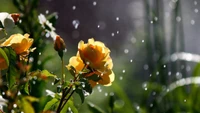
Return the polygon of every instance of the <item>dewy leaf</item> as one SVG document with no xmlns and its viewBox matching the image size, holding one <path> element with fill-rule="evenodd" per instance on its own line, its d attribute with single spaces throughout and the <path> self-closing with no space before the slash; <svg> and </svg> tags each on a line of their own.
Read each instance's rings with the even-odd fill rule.
<svg viewBox="0 0 200 113">
<path fill-rule="evenodd" d="M 52 110 L 56 110 L 57 106 L 57 105 L 59 102 L 59 100 L 55 98 L 54 98 L 48 102 L 45 106 L 43 110 L 43 111 Z"/>
<path fill-rule="evenodd" d="M 28 76 L 37 76 L 37 77 L 45 80 L 46 79 L 49 77 L 54 77 L 55 79 L 56 75 L 52 74 L 46 70 L 41 70 L 43 71 L 37 70 L 28 74 L 30 75 Z"/>
<path fill-rule="evenodd" d="M 88 104 L 89 110 L 93 113 L 105 113 L 102 109 L 90 102 L 86 103 Z"/>
<path fill-rule="evenodd" d="M 82 104 L 83 103 L 85 99 L 85 97 L 82 89 L 76 88 L 76 90 L 75 90 L 78 95 L 79 93 L 79 95 L 81 99 Z"/>
<path fill-rule="evenodd" d="M 87 79 L 83 78 L 81 78 L 80 81 L 81 82 L 84 84 L 82 86 L 83 90 L 84 90 L 90 94 L 92 93 L 92 88 L 90 84 Z M 84 87 L 83 88 L 83 86 L 84 86 Z"/>
</svg>

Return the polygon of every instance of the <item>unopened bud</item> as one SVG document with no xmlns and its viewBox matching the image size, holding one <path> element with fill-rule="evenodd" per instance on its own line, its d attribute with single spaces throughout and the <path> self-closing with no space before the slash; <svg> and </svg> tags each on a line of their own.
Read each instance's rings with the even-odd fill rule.
<svg viewBox="0 0 200 113">
<path fill-rule="evenodd" d="M 16 13 L 12 13 L 14 14 L 11 14 L 11 16 L 13 19 L 15 23 L 19 21 L 20 14 Z"/>
<path fill-rule="evenodd" d="M 66 46 L 64 40 L 58 35 L 57 34 L 56 39 L 54 45 L 54 49 L 59 52 L 60 51 L 61 51 L 65 50 Z"/>
</svg>

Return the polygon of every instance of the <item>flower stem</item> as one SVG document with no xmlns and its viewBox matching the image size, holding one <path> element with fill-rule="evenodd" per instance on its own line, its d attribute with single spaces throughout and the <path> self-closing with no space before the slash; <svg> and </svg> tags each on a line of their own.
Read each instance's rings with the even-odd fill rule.
<svg viewBox="0 0 200 113">
<path fill-rule="evenodd" d="M 62 62 L 62 85 L 63 85 L 65 80 L 64 67 L 64 63 L 63 56 L 61 60 Z"/>
</svg>

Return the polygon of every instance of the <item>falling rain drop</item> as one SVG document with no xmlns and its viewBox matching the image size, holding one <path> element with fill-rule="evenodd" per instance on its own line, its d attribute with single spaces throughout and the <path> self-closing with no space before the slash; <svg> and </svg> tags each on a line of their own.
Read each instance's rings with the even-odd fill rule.
<svg viewBox="0 0 200 113">
<path fill-rule="evenodd" d="M 168 76 L 171 76 L 171 71 L 169 71 L 168 74 Z"/>
<path fill-rule="evenodd" d="M 129 53 L 129 50 L 128 49 L 124 49 L 124 53 L 127 54 Z"/>
<path fill-rule="evenodd" d="M 131 64 L 133 61 L 131 58 L 130 60 Z"/>
<path fill-rule="evenodd" d="M 156 94 L 155 90 L 152 94 L 153 95 L 155 96 Z"/>
<path fill-rule="evenodd" d="M 119 17 L 116 17 L 116 21 L 119 21 Z"/>
<path fill-rule="evenodd" d="M 115 33 L 119 34 L 119 31 L 118 31 Z"/>
<path fill-rule="evenodd" d="M 191 71 L 191 67 L 189 66 L 187 66 L 186 69 L 187 72 Z"/>
<path fill-rule="evenodd" d="M 136 106 L 136 109 L 139 110 L 140 108 L 140 106 Z"/>
<path fill-rule="evenodd" d="M 136 39 L 137 38 L 133 37 L 130 39 L 132 43 L 136 43 Z"/>
<path fill-rule="evenodd" d="M 121 76 L 120 75 L 119 80 L 123 80 L 123 77 Z"/>
<path fill-rule="evenodd" d="M 157 70 L 156 75 L 159 75 L 159 71 L 158 72 Z"/>
<path fill-rule="evenodd" d="M 123 68 L 122 73 L 125 73 L 127 71 L 124 69 Z"/>
<path fill-rule="evenodd" d="M 108 93 L 106 91 L 105 96 L 108 96 Z"/>
<path fill-rule="evenodd" d="M 150 107 L 153 107 L 153 104 L 150 104 Z"/>
<path fill-rule="evenodd" d="M 144 40 L 142 40 L 142 43 L 144 43 Z"/>
<path fill-rule="evenodd" d="M 195 23 L 195 21 L 193 20 L 191 20 L 191 24 L 194 25 Z"/>
<path fill-rule="evenodd" d="M 73 6 L 72 9 L 75 10 L 76 8 L 76 6 Z"/>
<path fill-rule="evenodd" d="M 51 84 L 52 85 L 54 85 L 53 81 Z"/>
<path fill-rule="evenodd" d="M 30 57 L 29 60 L 30 63 L 34 61 L 34 58 L 32 57 Z"/>
<path fill-rule="evenodd" d="M 39 52 L 39 55 L 41 55 L 41 52 Z"/>
<path fill-rule="evenodd" d="M 13 107 L 16 108 L 17 106 L 17 104 L 13 104 Z"/>
<path fill-rule="evenodd" d="M 198 9 L 194 9 L 194 12 L 197 13 L 198 13 Z"/>
<path fill-rule="evenodd" d="M 73 25 L 75 29 L 77 29 L 80 23 L 79 20 L 73 20 L 72 22 L 72 26 Z"/>
<path fill-rule="evenodd" d="M 111 33 L 112 38 L 115 34 L 113 33 Z"/>
<path fill-rule="evenodd" d="M 194 1 L 194 5 L 197 5 L 197 1 Z"/>
<path fill-rule="evenodd" d="M 154 20 L 157 21 L 158 19 L 158 17 L 154 17 Z"/>
<path fill-rule="evenodd" d="M 188 100 L 184 99 L 184 103 L 185 102 Z"/>
<path fill-rule="evenodd" d="M 95 0 L 93 3 L 93 6 L 96 6 L 97 4 L 97 2 Z"/>
<path fill-rule="evenodd" d="M 180 22 L 181 21 L 181 17 L 177 16 L 176 19 L 177 22 Z"/>
<path fill-rule="evenodd" d="M 150 21 L 151 24 L 153 24 L 153 21 Z"/>
<path fill-rule="evenodd" d="M 32 81 L 32 82 L 35 86 L 36 82 L 36 81 Z"/>
<path fill-rule="evenodd" d="M 148 70 L 149 68 L 148 64 L 146 64 L 143 66 L 144 70 Z"/>
<path fill-rule="evenodd" d="M 163 68 L 166 68 L 166 65 L 163 65 Z"/>
<path fill-rule="evenodd" d="M 46 10 L 45 13 L 48 14 L 49 12 L 49 10 Z"/>
</svg>

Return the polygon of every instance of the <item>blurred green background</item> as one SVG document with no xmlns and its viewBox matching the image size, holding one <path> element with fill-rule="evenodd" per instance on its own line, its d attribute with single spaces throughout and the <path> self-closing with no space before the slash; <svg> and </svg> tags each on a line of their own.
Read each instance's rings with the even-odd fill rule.
<svg viewBox="0 0 200 113">
<path fill-rule="evenodd" d="M 87 113 L 92 112 L 86 102 L 92 102 L 106 112 L 106 113 L 110 111 L 111 103 L 112 100 L 114 103 L 114 113 L 132 113 L 136 112 L 141 113 L 151 112 L 155 113 L 162 112 L 170 113 L 175 112 L 200 112 L 200 108 L 197 106 L 200 104 L 199 89 L 199 82 L 197 78 L 200 73 L 200 67 L 198 63 L 200 58 L 199 54 L 200 50 L 198 47 L 200 40 L 199 23 L 200 25 L 199 7 L 200 9 L 199 0 L 122 0 L 86 0 L 82 1 L 74 0 L 63 0 L 59 1 L 53 0 L 40 0 L 38 4 L 37 11 L 38 16 L 41 13 L 47 15 L 51 13 L 56 12 L 58 16 L 55 26 L 57 35 L 58 34 L 65 40 L 67 47 L 67 51 L 64 57 L 66 66 L 68 63 L 68 59 L 77 53 L 77 45 L 80 40 L 88 41 L 86 39 L 93 37 L 97 40 L 104 42 L 111 50 L 111 57 L 113 58 L 115 78 L 113 85 L 109 87 L 99 86 L 95 87 L 93 93 L 87 97 L 86 101 L 82 105 L 79 98 L 76 94 L 74 97 L 75 103 L 80 113 Z M 45 39 L 46 44 L 43 51 L 39 56 L 38 61 L 42 61 L 51 56 L 53 57 L 40 67 L 46 69 L 60 76 L 60 60 L 57 54 L 53 49 L 53 41 L 50 37 Z M 13 3 L 12 0 L 0 0 L 0 12 L 6 12 L 13 13 L 20 12 Z M 45 86 L 48 89 L 52 89 L 51 83 Z M 196 77 L 194 80 L 190 78 L 187 82 L 186 77 Z M 45 92 L 41 93 L 46 96 Z"/>
</svg>

